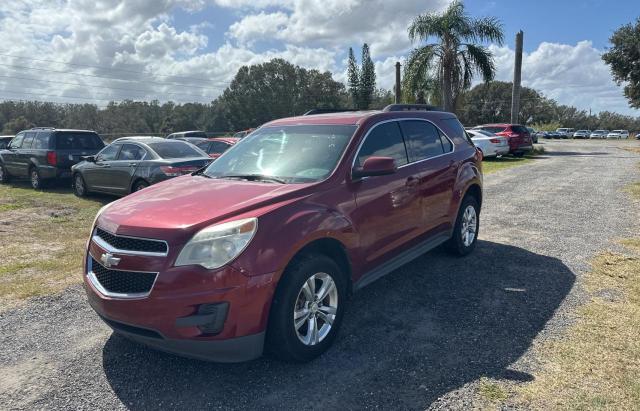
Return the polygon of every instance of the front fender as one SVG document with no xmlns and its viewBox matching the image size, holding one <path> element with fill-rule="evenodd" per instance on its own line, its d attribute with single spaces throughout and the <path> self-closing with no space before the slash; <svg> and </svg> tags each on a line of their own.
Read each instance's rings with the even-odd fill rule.
<svg viewBox="0 0 640 411">
<path fill-rule="evenodd" d="M 276 282 L 288 264 L 299 251 L 312 242 L 321 239 L 334 239 L 347 248 L 355 246 L 356 240 L 352 224 L 348 219 L 337 211 L 319 207 L 306 207 L 291 213 L 291 210 L 284 207 L 260 217 L 256 236 L 247 249 L 232 265 L 246 275 L 252 276 L 267 273 L 276 273 Z"/>
<path fill-rule="evenodd" d="M 459 169 L 454 188 L 452 200 L 450 206 L 449 214 L 452 218 L 452 227 L 455 223 L 455 222 L 461 202 L 470 187 L 474 185 L 478 185 L 482 191 L 483 180 L 483 176 L 480 168 L 475 164 L 477 163 L 469 161 L 464 163 Z"/>
</svg>

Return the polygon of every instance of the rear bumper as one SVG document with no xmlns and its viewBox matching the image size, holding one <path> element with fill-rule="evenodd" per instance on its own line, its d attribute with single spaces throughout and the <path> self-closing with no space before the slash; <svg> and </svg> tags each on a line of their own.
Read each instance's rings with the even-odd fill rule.
<svg viewBox="0 0 640 411">
<path fill-rule="evenodd" d="M 42 166 L 42 165 L 38 167 L 38 172 L 40 173 L 40 177 L 44 179 L 67 178 L 71 178 L 71 170 L 69 169 L 62 168 L 51 166 Z"/>
</svg>

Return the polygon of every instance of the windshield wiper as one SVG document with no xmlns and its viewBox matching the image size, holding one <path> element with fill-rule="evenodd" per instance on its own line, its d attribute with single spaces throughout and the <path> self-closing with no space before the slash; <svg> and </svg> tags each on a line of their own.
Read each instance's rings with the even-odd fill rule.
<svg viewBox="0 0 640 411">
<path fill-rule="evenodd" d="M 285 180 L 270 176 L 259 174 L 246 174 L 242 175 L 240 174 L 238 175 L 222 175 L 218 178 L 234 178 L 243 179 L 251 181 L 267 181 L 274 182 L 282 184 L 288 184 Z"/>
</svg>

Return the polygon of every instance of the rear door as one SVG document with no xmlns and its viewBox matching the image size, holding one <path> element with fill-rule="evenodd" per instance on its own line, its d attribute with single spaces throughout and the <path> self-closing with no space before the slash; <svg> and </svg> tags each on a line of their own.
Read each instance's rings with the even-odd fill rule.
<svg viewBox="0 0 640 411">
<path fill-rule="evenodd" d="M 448 215 L 457 171 L 452 156 L 447 155 L 453 151 L 453 143 L 432 123 L 426 120 L 406 120 L 400 122 L 401 127 L 407 146 L 410 164 L 406 166 L 412 169 L 412 173 L 415 177 L 419 203 L 420 216 L 424 232 L 431 232 L 436 231 L 440 228 L 449 229 L 443 225 L 448 221 Z"/>
<path fill-rule="evenodd" d="M 16 152 L 16 157 L 17 175 L 25 176 L 29 174 L 29 169 L 31 166 L 31 158 L 34 157 L 34 152 L 32 149 L 33 142 L 36 135 L 36 131 L 28 131 L 24 133 L 24 137 L 21 148 Z M 45 154 L 44 162 L 46 165 L 46 156 Z"/>
<path fill-rule="evenodd" d="M 7 151 L 3 153 L 3 159 L 6 170 L 12 175 L 17 176 L 26 176 L 26 172 L 22 175 L 19 165 L 18 156 L 25 136 L 25 132 L 19 132 L 16 136 L 10 143 Z"/>
</svg>

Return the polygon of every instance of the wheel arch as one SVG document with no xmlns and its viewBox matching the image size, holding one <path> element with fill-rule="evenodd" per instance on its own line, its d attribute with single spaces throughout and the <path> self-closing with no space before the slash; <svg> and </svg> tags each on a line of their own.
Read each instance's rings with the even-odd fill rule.
<svg viewBox="0 0 640 411">
<path fill-rule="evenodd" d="M 140 177 L 139 176 L 133 178 L 129 188 L 129 192 L 132 193 L 133 191 L 134 186 L 139 182 L 144 182 L 148 185 L 150 186 L 151 185 L 148 180 L 144 179 L 146 178 Z"/>
</svg>

